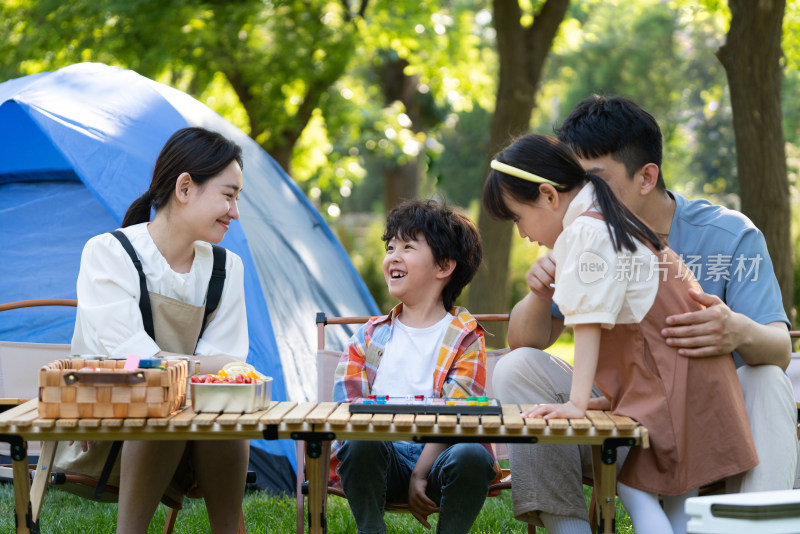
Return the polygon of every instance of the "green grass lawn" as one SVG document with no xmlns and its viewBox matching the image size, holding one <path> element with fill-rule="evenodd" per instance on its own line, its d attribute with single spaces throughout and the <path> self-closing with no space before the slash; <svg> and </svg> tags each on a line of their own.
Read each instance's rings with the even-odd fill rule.
<svg viewBox="0 0 800 534">
<path fill-rule="evenodd" d="M 51 488 L 47 493 L 40 522 L 41 532 L 45 534 L 111 534 L 115 532 L 116 504 L 97 503 Z M 245 522 L 249 533 L 264 533 L 289 534 L 295 532 L 296 507 L 294 497 L 275 497 L 260 491 L 247 491 L 244 503 Z M 512 517 L 510 493 L 506 491 L 499 497 L 488 499 L 471 532 L 477 534 L 526 533 L 526 526 Z M 204 533 L 210 531 L 203 500 L 186 499 L 177 521 L 174 532 L 187 534 Z M 355 533 L 355 524 L 346 501 L 332 495 L 328 500 L 328 533 L 333 534 Z M 2 483 L 0 487 L 0 532 L 14 532 L 13 501 L 13 486 L 9 483 Z M 390 513 L 386 520 L 389 534 L 431 533 L 415 521 L 409 513 Z M 147 534 L 161 533 L 166 517 L 166 507 L 160 505 Z M 626 514 L 618 503 L 617 510 L 618 532 L 629 533 L 633 532 Z M 431 516 L 431 524 L 435 527 L 436 516 Z M 537 533 L 544 533 L 544 529 L 537 529 Z M 591 489 L 586 487 L 587 497 Z"/>
</svg>

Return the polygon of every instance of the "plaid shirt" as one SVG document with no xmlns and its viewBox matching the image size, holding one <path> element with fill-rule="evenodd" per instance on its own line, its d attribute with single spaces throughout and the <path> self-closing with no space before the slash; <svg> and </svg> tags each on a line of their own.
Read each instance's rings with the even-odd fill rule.
<svg viewBox="0 0 800 534">
<path fill-rule="evenodd" d="M 486 380 L 486 356 L 483 329 L 465 308 L 455 307 L 449 311 L 455 316 L 448 326 L 438 353 L 433 378 L 433 396 L 459 398 L 484 395 Z M 380 361 L 391 333 L 394 320 L 402 310 L 402 304 L 398 304 L 388 315 L 372 318 L 353 335 L 340 359 L 335 372 L 333 399 L 337 402 L 350 402 L 356 398 L 370 395 Z M 330 461 L 329 484 L 340 485 L 338 472 L 339 461 L 336 454 L 340 446 L 338 441 L 332 444 Z M 491 446 L 484 444 L 488 451 L 493 454 Z M 495 459 L 495 472 L 500 472 Z"/>
</svg>

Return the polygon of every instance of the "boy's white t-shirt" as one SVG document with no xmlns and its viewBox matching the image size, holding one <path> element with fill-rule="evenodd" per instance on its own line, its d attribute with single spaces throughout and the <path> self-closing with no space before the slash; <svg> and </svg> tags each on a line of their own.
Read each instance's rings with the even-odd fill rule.
<svg viewBox="0 0 800 534">
<path fill-rule="evenodd" d="M 448 327 L 455 317 L 448 312 L 439 322 L 427 328 L 413 328 L 405 325 L 398 319 L 394 320 L 392 331 L 381 358 L 371 390 L 372 394 L 393 396 L 422 395 L 429 397 L 433 396 L 433 377 L 441 345 Z"/>
</svg>

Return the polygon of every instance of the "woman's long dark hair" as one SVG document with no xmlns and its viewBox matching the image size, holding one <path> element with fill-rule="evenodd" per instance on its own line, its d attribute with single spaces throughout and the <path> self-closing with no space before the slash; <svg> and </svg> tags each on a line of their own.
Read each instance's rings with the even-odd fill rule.
<svg viewBox="0 0 800 534">
<path fill-rule="evenodd" d="M 633 252 L 637 249 L 633 237 L 652 244 L 656 250 L 661 250 L 667 244 L 638 218 L 616 197 L 608 184 L 598 176 L 584 171 L 576 157 L 568 146 L 552 137 L 530 133 L 518 139 L 496 156 L 496 160 L 560 184 L 558 191 L 568 191 L 582 186 L 588 181 L 594 185 L 600 210 L 603 215 L 616 252 L 625 248 Z M 519 202 L 524 203 L 534 202 L 538 198 L 540 184 L 521 179 L 496 170 L 491 170 L 483 189 L 483 203 L 490 215 L 499 219 L 510 220 L 515 216 L 505 204 L 504 193 Z"/>
<path fill-rule="evenodd" d="M 234 160 L 242 167 L 242 152 L 239 146 L 218 133 L 197 127 L 188 127 L 177 131 L 171 136 L 162 149 L 155 164 L 152 180 L 149 189 L 129 206 L 122 223 L 122 227 L 150 221 L 151 207 L 157 211 L 168 204 L 175 187 L 178 176 L 185 172 L 189 173 L 193 181 L 200 185 L 221 173 Z"/>
</svg>

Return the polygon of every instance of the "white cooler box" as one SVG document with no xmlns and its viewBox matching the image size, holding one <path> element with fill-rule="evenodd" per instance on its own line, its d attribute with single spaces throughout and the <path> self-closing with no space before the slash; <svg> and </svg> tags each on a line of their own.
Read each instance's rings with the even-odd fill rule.
<svg viewBox="0 0 800 534">
<path fill-rule="evenodd" d="M 687 500 L 685 509 L 690 518 L 688 524 L 687 533 L 695 534 L 800 534 L 800 489 L 737 494 L 717 495 L 691 498 Z"/>
</svg>

